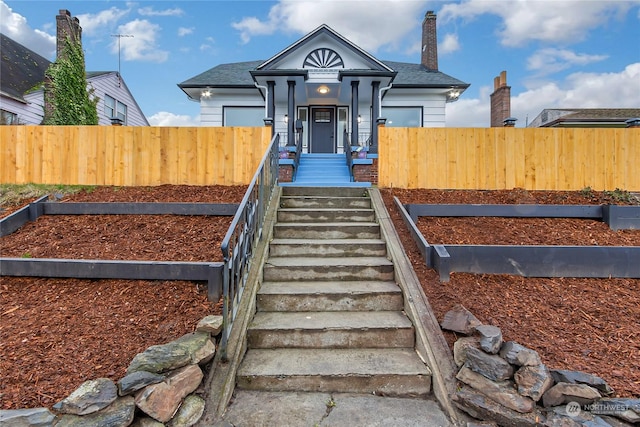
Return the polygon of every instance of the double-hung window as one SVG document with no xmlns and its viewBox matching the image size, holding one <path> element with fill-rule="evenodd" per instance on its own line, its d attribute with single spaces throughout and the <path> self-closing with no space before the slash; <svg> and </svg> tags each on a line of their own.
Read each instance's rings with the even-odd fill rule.
<svg viewBox="0 0 640 427">
<path fill-rule="evenodd" d="M 127 125 L 127 105 L 121 102 L 110 96 L 105 94 L 104 101 L 104 113 L 109 119 L 116 118 L 120 119 L 123 122 L 121 123 Z"/>
</svg>

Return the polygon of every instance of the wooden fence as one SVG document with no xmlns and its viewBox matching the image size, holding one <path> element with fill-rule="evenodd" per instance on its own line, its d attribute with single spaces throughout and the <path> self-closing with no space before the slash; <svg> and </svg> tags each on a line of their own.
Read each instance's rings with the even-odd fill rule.
<svg viewBox="0 0 640 427">
<path fill-rule="evenodd" d="M 271 127 L 244 128 L 232 127 L 152 127 L 86 126 L 0 126 L 0 183 L 26 183 L 137 186 L 150 186 L 166 184 L 213 185 L 247 185 L 251 180 L 271 139 Z"/>
<path fill-rule="evenodd" d="M 518 187 L 533 190 L 578 190 L 589 187 L 595 190 L 613 190 L 617 188 L 630 191 L 640 191 L 640 128 L 608 129 L 584 128 L 383 128 L 379 132 L 379 187 L 461 189 L 509 189 Z"/>
<path fill-rule="evenodd" d="M 555 128 L 382 128 L 379 134 L 379 187 L 461 189 L 509 189 L 518 187 L 533 190 L 578 190 L 589 187 L 595 190 L 615 190 L 640 191 L 640 129 Z M 271 138 L 270 127 L 241 128 L 227 127 L 134 127 L 102 126 L 0 126 L 0 183 L 27 183 L 138 186 L 169 184 L 210 185 L 245 185 L 249 183 Z"/>
</svg>

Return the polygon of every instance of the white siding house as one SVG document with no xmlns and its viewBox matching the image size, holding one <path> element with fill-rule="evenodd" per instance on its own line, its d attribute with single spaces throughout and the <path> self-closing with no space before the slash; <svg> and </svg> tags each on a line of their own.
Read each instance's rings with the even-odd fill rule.
<svg viewBox="0 0 640 427">
<path fill-rule="evenodd" d="M 445 103 L 456 100 L 469 85 L 438 70 L 435 14 L 428 12 L 423 23 L 423 49 L 421 62 L 415 64 L 379 60 L 324 24 L 267 60 L 220 64 L 179 84 L 188 97 L 200 104 L 201 126 L 261 126 L 265 120 L 291 144 L 297 127 L 303 127 L 303 146 L 305 152 L 324 153 L 342 153 L 345 145 L 367 145 L 373 153 L 377 148 L 377 123 L 386 120 L 386 126 L 419 127 L 445 127 Z"/>
</svg>

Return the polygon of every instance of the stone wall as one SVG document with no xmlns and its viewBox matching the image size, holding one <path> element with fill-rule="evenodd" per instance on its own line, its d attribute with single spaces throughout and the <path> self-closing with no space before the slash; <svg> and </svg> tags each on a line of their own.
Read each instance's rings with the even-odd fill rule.
<svg viewBox="0 0 640 427">
<path fill-rule="evenodd" d="M 640 423 L 640 399 L 610 397 L 614 392 L 603 379 L 584 372 L 548 369 L 537 352 L 513 341 L 503 342 L 501 330 L 494 325 L 484 325 L 464 307 L 458 305 L 446 314 L 440 327 L 465 335 L 454 343 L 454 360 L 459 369 L 456 377 L 459 382 L 457 391 L 453 397 L 454 404 L 472 417 L 489 423 L 484 425 L 516 427 L 553 426 L 629 426 Z"/>
<path fill-rule="evenodd" d="M 215 336 L 220 334 L 222 327 L 222 316 L 207 316 L 199 322 L 194 333 L 185 335 L 167 344 L 152 346 L 135 356 L 127 369 L 126 375 L 116 383 L 106 378 L 86 381 L 67 397 L 53 406 L 53 412 L 47 408 L 8 410 L 0 411 L 0 424 L 4 427 L 35 427 L 59 425 L 70 426 L 109 426 L 113 427 L 142 426 L 190 426 L 198 422 L 205 410 L 205 402 L 198 391 L 204 378 L 202 367 L 214 358 L 216 349 Z"/>
</svg>

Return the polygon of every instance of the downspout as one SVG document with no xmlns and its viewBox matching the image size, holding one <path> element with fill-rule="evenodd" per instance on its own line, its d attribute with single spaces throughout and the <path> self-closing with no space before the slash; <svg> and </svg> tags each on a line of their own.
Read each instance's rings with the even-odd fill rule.
<svg viewBox="0 0 640 427">
<path fill-rule="evenodd" d="M 261 89 L 263 89 L 265 92 L 265 119 L 268 118 L 268 109 L 269 95 L 268 88 L 267 86 L 259 85 L 258 82 L 254 82 L 255 87 Z"/>
<path fill-rule="evenodd" d="M 391 89 L 392 85 L 392 82 L 390 82 L 388 86 L 384 87 L 379 89 L 378 100 L 379 111 L 378 112 L 378 117 L 376 118 L 381 118 L 382 114 L 381 112 L 382 106 L 382 98 L 383 92 L 385 92 L 390 89 Z"/>
</svg>

